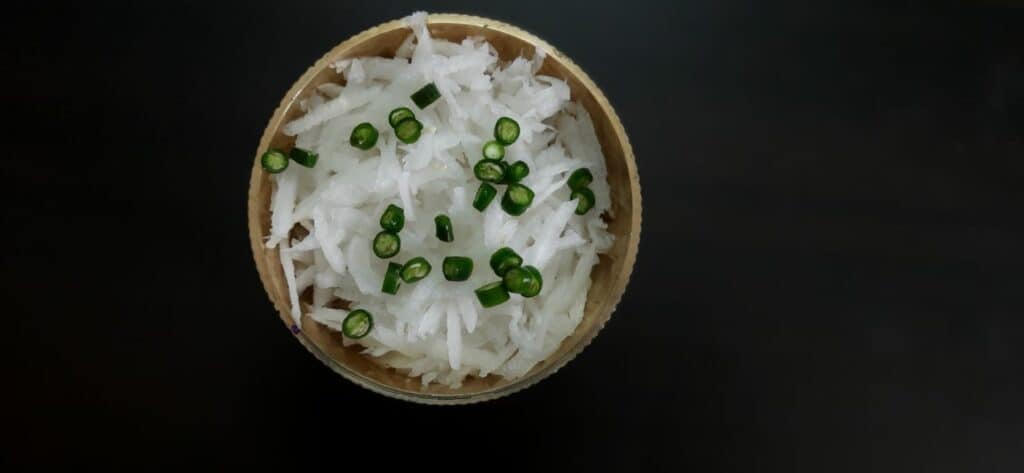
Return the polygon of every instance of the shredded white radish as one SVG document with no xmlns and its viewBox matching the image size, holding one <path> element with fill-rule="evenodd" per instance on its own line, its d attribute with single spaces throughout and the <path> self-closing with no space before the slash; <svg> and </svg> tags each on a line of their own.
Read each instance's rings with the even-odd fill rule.
<svg viewBox="0 0 1024 473">
<path fill-rule="evenodd" d="M 331 308 L 339 298 L 374 315 L 374 329 L 360 340 L 343 339 L 346 345 L 359 344 L 366 356 L 428 383 L 459 387 L 467 376 L 520 377 L 556 350 L 582 320 L 592 268 L 615 241 L 601 215 L 611 213 L 605 161 L 592 121 L 584 108 L 571 101 L 569 86 L 559 78 L 537 75 L 546 53 L 538 50 L 534 57 L 502 62 L 491 45 L 477 37 L 457 43 L 430 37 L 422 11 L 405 19 L 412 31 L 393 58 L 370 57 L 346 59 L 332 65 L 346 82 L 323 84 L 301 102 L 305 115 L 285 125 L 285 134 L 296 135 L 296 145 L 318 152 L 320 161 L 311 169 L 294 164 L 275 177 L 268 247 L 278 247 L 288 287 L 291 312 L 298 326 L 303 311 L 299 296 L 312 287 L 307 317 L 336 331 L 349 311 Z M 535 191 L 534 202 L 524 214 L 514 218 L 500 209 L 501 192 L 483 213 L 470 205 L 480 184 L 472 172 L 485 142 L 493 139 L 494 122 L 501 116 L 512 117 L 520 126 L 520 138 L 506 149 L 505 162 L 524 161 L 531 170 L 522 183 Z M 490 254 L 507 245 L 542 272 L 545 286 L 539 295 L 529 299 L 513 293 L 510 300 L 493 308 L 482 308 L 473 290 L 498 279 L 489 266 Z M 371 252 L 381 214 L 390 203 L 405 209 L 400 253 L 386 261 Z M 419 255 L 427 259 L 434 269 L 423 281 L 402 284 L 396 295 L 383 294 L 381 287 L 389 262 L 404 262 Z M 579 216 L 566 184 L 570 173 L 584 167 L 594 174 L 595 208 Z M 397 107 L 409 107 L 424 126 L 420 138 L 412 144 L 399 143 L 387 121 L 388 112 Z M 447 256 L 465 256 L 474 260 L 474 271 L 467 282 L 450 282 L 442 276 L 442 260 Z M 380 132 L 376 146 L 366 151 L 349 146 L 351 130 L 362 121 L 371 123 Z M 433 81 L 442 97 L 422 111 L 413 104 L 409 95 Z M 441 242 L 435 237 L 434 216 L 444 213 L 453 221 L 454 242 Z M 309 234 L 291 241 L 293 228 L 303 227 Z"/>
<path fill-rule="evenodd" d="M 289 297 L 290 311 L 296 326 L 301 326 L 301 307 L 300 307 L 293 259 L 287 251 L 289 245 L 286 239 L 280 243 L 280 260 L 286 279 L 287 286 L 289 291 Z"/>
<path fill-rule="evenodd" d="M 368 103 L 380 92 L 380 87 L 355 91 L 351 88 L 345 88 L 340 95 L 312 109 L 302 117 L 285 125 L 284 134 L 293 136 L 309 130 L 322 123 Z"/>
</svg>

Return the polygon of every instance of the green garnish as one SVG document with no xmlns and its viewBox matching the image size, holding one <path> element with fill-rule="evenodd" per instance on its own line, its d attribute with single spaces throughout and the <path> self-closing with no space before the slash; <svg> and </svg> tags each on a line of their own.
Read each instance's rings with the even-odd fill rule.
<svg viewBox="0 0 1024 473">
<path fill-rule="evenodd" d="M 396 294 L 400 286 L 400 272 L 402 268 L 402 265 L 390 261 L 383 281 L 382 288 L 382 292 L 393 295 Z"/>
<path fill-rule="evenodd" d="M 513 144 L 519 136 L 520 132 L 519 124 L 511 118 L 507 117 L 500 117 L 495 124 L 494 133 L 495 139 L 500 143 L 506 146 Z"/>
<path fill-rule="evenodd" d="M 409 108 L 405 107 L 401 107 L 395 109 L 390 112 L 388 117 L 390 126 L 394 129 L 400 122 L 406 118 L 415 118 L 414 114 Z"/>
<path fill-rule="evenodd" d="M 533 266 L 525 266 L 520 268 L 528 272 L 532 276 L 529 284 L 519 292 L 523 296 L 528 298 L 537 296 L 541 292 L 543 285 L 543 279 L 538 269 Z"/>
<path fill-rule="evenodd" d="M 292 161 L 294 161 L 299 164 L 308 168 L 313 168 L 316 164 L 318 160 L 318 153 L 300 148 L 294 146 L 290 151 L 289 155 Z"/>
<path fill-rule="evenodd" d="M 422 123 L 412 117 L 407 117 L 402 120 L 395 126 L 394 130 L 397 138 L 405 144 L 410 144 L 416 142 L 420 136 L 423 128 Z"/>
<path fill-rule="evenodd" d="M 497 194 L 497 188 L 486 182 L 482 182 L 476 193 L 472 204 L 474 208 L 481 212 L 485 210 Z"/>
<path fill-rule="evenodd" d="M 390 203 L 380 217 L 380 226 L 385 230 L 395 233 L 400 232 L 404 226 L 404 210 L 400 207 Z"/>
<path fill-rule="evenodd" d="M 401 269 L 400 275 L 402 280 L 407 283 L 412 283 L 420 280 L 426 277 L 430 273 L 432 268 L 429 262 L 424 257 L 416 257 L 406 263 Z"/>
<path fill-rule="evenodd" d="M 504 146 L 500 143 L 496 141 L 492 140 L 487 142 L 483 146 L 482 151 L 484 158 L 495 160 L 499 160 L 503 159 L 505 152 Z"/>
<path fill-rule="evenodd" d="M 510 184 L 507 188 L 505 193 L 501 201 L 501 205 L 503 210 L 510 215 L 515 216 L 522 215 L 530 206 L 534 197 L 533 191 L 524 185 L 518 184 Z"/>
<path fill-rule="evenodd" d="M 506 173 L 506 182 L 513 183 L 518 183 L 528 175 L 529 175 L 530 170 L 527 164 L 522 161 L 517 161 L 510 165 Z"/>
<path fill-rule="evenodd" d="M 261 165 L 265 171 L 275 174 L 282 172 L 288 167 L 289 161 L 288 157 L 281 151 L 277 149 L 270 149 L 261 156 Z"/>
<path fill-rule="evenodd" d="M 513 293 L 521 293 L 526 290 L 535 285 L 533 279 L 533 274 L 523 268 L 511 268 L 503 275 L 503 282 L 507 290 Z"/>
<path fill-rule="evenodd" d="M 371 314 L 365 310 L 361 309 L 357 309 L 350 312 L 345 318 L 342 323 L 342 331 L 345 336 L 354 339 L 359 339 L 364 337 L 373 329 L 373 319 Z"/>
<path fill-rule="evenodd" d="M 399 236 L 396 234 L 385 230 L 377 234 L 374 239 L 372 244 L 374 254 L 380 258 L 389 258 L 394 256 L 400 251 L 401 243 Z"/>
<path fill-rule="evenodd" d="M 490 159 L 481 159 L 474 167 L 474 174 L 479 180 L 494 183 L 501 183 L 504 179 L 505 175 L 503 166 L 501 161 Z"/>
<path fill-rule="evenodd" d="M 484 285 L 474 291 L 481 305 L 485 308 L 496 306 L 504 302 L 508 301 L 510 297 L 508 292 L 504 286 L 501 280 Z"/>
<path fill-rule="evenodd" d="M 354 147 L 364 150 L 368 150 L 376 144 L 379 134 L 375 127 L 371 124 L 367 122 L 358 124 L 352 131 L 350 138 L 350 144 Z"/>
<path fill-rule="evenodd" d="M 496 274 L 500 277 L 505 275 L 507 271 L 513 268 L 517 268 L 521 266 L 523 261 L 522 257 L 509 247 L 503 247 L 493 253 L 489 261 L 491 267 Z"/>
<path fill-rule="evenodd" d="M 413 93 L 410 97 L 417 107 L 422 110 L 437 100 L 441 95 L 434 83 L 430 83 Z"/>
<path fill-rule="evenodd" d="M 585 168 L 580 168 L 573 172 L 568 179 L 568 185 L 571 190 L 578 190 L 587 187 L 593 180 L 593 176 L 589 169 Z"/>
<path fill-rule="evenodd" d="M 443 274 L 446 280 L 451 281 L 466 281 L 471 275 L 474 267 L 472 258 L 457 256 L 450 256 L 444 258 L 442 265 Z"/>
<path fill-rule="evenodd" d="M 442 214 L 435 216 L 435 224 L 436 236 L 440 241 L 449 242 L 453 241 L 454 237 L 452 225 L 450 218 L 447 215 Z"/>
<path fill-rule="evenodd" d="M 591 189 L 585 187 L 577 190 L 573 190 L 570 196 L 570 200 L 578 199 L 577 206 L 575 212 L 578 215 L 584 215 L 594 206 L 595 200 L 595 196 Z"/>
</svg>

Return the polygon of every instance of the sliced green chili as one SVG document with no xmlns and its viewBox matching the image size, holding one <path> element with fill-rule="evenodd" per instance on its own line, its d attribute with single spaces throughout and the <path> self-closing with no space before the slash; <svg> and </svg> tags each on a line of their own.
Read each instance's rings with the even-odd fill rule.
<svg viewBox="0 0 1024 473">
<path fill-rule="evenodd" d="M 293 147 L 289 153 L 291 160 L 303 166 L 310 168 L 314 167 L 318 160 L 318 153 L 308 150 L 296 147 Z"/>
<path fill-rule="evenodd" d="M 417 257 L 408 261 L 402 268 L 400 274 L 402 280 L 407 283 L 412 283 L 420 280 L 426 277 L 430 273 L 432 268 L 429 262 L 424 257 Z"/>
<path fill-rule="evenodd" d="M 476 193 L 472 204 L 474 208 L 481 212 L 485 210 L 497 194 L 497 188 L 486 182 L 482 182 Z"/>
<path fill-rule="evenodd" d="M 393 295 L 396 294 L 401 285 L 400 278 L 400 272 L 403 266 L 401 264 L 390 262 L 386 271 L 382 287 L 382 292 Z"/>
<path fill-rule="evenodd" d="M 389 204 L 380 217 L 380 226 L 385 230 L 395 233 L 400 232 L 404 226 L 404 209 L 393 204 Z"/>
<path fill-rule="evenodd" d="M 450 219 L 447 215 L 441 214 L 435 217 L 435 223 L 436 237 L 440 240 L 446 242 L 452 242 L 454 239 L 452 224 Z"/>
<path fill-rule="evenodd" d="M 489 263 L 494 272 L 500 277 L 505 275 L 508 270 L 522 266 L 523 261 L 522 257 L 509 247 L 503 247 L 494 252 L 490 258 Z"/>
<path fill-rule="evenodd" d="M 573 172 L 568 179 L 568 185 L 571 190 L 578 190 L 587 187 L 593 180 L 593 176 L 590 170 L 586 168 L 580 168 Z"/>
<path fill-rule="evenodd" d="M 389 123 L 392 128 L 395 128 L 400 122 L 406 118 L 414 118 L 415 116 L 413 112 L 409 108 L 405 107 L 401 107 L 393 110 L 389 113 Z"/>
<path fill-rule="evenodd" d="M 472 258 L 457 256 L 450 256 L 444 258 L 442 265 L 443 274 L 446 280 L 451 281 L 466 281 L 471 275 L 474 267 Z"/>
<path fill-rule="evenodd" d="M 261 156 L 261 165 L 265 171 L 275 174 L 282 172 L 288 167 L 289 159 L 283 152 L 277 149 L 270 149 Z"/>
<path fill-rule="evenodd" d="M 394 129 L 397 138 L 405 144 L 410 144 L 416 142 L 420 136 L 422 131 L 422 123 L 411 116 L 400 121 Z"/>
<path fill-rule="evenodd" d="M 484 285 L 474 291 L 482 306 L 485 308 L 496 306 L 509 300 L 510 297 L 508 292 L 504 286 L 501 280 Z"/>
<path fill-rule="evenodd" d="M 510 184 L 506 189 L 506 191 L 501 201 L 501 205 L 503 210 L 510 215 L 515 216 L 522 215 L 529 207 L 532 203 L 534 196 L 533 191 L 524 185 L 518 184 Z"/>
<path fill-rule="evenodd" d="M 528 165 L 522 161 L 517 161 L 510 165 L 506 174 L 506 181 L 510 183 L 517 183 L 529 175 L 530 170 Z"/>
<path fill-rule="evenodd" d="M 488 159 L 497 160 L 501 160 L 505 155 L 505 149 L 503 145 L 497 141 L 492 140 L 487 142 L 483 145 L 482 152 L 483 156 Z"/>
<path fill-rule="evenodd" d="M 529 298 L 537 296 L 541 292 L 543 285 L 543 279 L 538 269 L 533 266 L 524 266 L 521 268 L 531 274 L 530 284 L 526 286 L 523 290 L 519 292 L 522 296 Z"/>
<path fill-rule="evenodd" d="M 373 318 L 371 314 L 365 310 L 361 309 L 357 309 L 350 312 L 345 318 L 342 323 L 342 331 L 345 336 L 354 339 L 359 339 L 364 337 L 373 329 Z"/>
<path fill-rule="evenodd" d="M 511 118 L 507 117 L 500 117 L 495 124 L 494 133 L 495 139 L 500 143 L 506 146 L 513 144 L 519 136 L 520 132 L 519 124 Z"/>
<path fill-rule="evenodd" d="M 501 183 L 504 179 L 505 175 L 503 166 L 501 161 L 489 159 L 481 159 L 474 167 L 474 174 L 479 180 L 494 183 Z"/>
<path fill-rule="evenodd" d="M 533 274 L 523 268 L 511 268 L 503 275 L 503 283 L 509 292 L 521 294 L 524 291 L 528 291 L 531 287 L 535 285 L 533 279 Z"/>
<path fill-rule="evenodd" d="M 585 187 L 577 190 L 573 190 L 570 196 L 570 200 L 578 199 L 575 213 L 579 215 L 584 215 L 594 206 L 595 200 L 595 196 L 591 189 Z"/>
<path fill-rule="evenodd" d="M 410 97 L 420 110 L 425 108 L 437 100 L 441 95 L 434 83 L 430 83 L 413 93 Z"/>
<path fill-rule="evenodd" d="M 353 128 L 350 138 L 350 144 L 354 147 L 364 150 L 368 150 L 376 144 L 379 134 L 375 127 L 371 124 L 367 122 L 363 122 Z"/>
<path fill-rule="evenodd" d="M 394 256 L 401 250 L 401 242 L 399 236 L 396 234 L 385 230 L 377 234 L 374 239 L 372 244 L 374 254 L 380 258 L 389 258 Z"/>
</svg>

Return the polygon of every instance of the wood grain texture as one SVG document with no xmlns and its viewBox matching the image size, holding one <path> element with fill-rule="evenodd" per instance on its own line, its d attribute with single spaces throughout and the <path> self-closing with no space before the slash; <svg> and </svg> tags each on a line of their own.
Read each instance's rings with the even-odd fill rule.
<svg viewBox="0 0 1024 473">
<path fill-rule="evenodd" d="M 511 381 L 493 375 L 482 378 L 469 377 L 459 389 L 433 384 L 423 388 L 419 380 L 380 365 L 359 353 L 359 347 L 343 347 L 340 335 L 304 317 L 297 338 L 309 351 L 342 376 L 373 391 L 404 400 L 432 404 L 461 404 L 493 399 L 526 388 L 558 370 L 585 348 L 609 319 L 627 286 L 637 255 L 641 224 L 641 204 L 640 185 L 634 155 L 622 124 L 606 97 L 582 70 L 564 55 L 544 41 L 513 26 L 489 19 L 464 15 L 436 14 L 428 17 L 429 30 L 434 37 L 457 41 L 469 36 L 482 36 L 494 46 L 503 60 L 510 60 L 520 55 L 531 57 L 538 46 L 548 54 L 539 73 L 559 77 L 567 81 L 573 99 L 586 108 L 592 117 L 606 160 L 612 207 L 605 218 L 615 239 L 614 245 L 594 269 L 583 319 L 576 330 L 552 356 L 538 364 L 524 377 Z M 329 65 L 341 59 L 365 56 L 391 56 L 410 31 L 401 21 L 396 20 L 369 29 L 336 46 L 308 69 L 287 92 L 266 127 L 254 157 L 248 197 L 248 222 L 250 242 L 262 283 L 286 327 L 293 325 L 288 306 L 288 292 L 277 249 L 266 249 L 264 242 L 270 226 L 269 205 L 273 189 L 269 175 L 261 170 L 259 156 L 270 147 L 289 148 L 295 139 L 282 134 L 283 125 L 301 115 L 299 100 L 312 94 L 316 86 L 328 82 L 342 82 L 343 78 Z"/>
</svg>

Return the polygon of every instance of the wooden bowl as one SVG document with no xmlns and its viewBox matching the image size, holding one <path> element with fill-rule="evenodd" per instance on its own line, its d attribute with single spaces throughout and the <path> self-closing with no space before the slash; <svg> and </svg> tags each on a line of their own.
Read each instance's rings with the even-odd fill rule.
<svg viewBox="0 0 1024 473">
<path fill-rule="evenodd" d="M 511 381 L 492 375 L 482 378 L 469 377 L 458 390 L 435 384 L 423 387 L 418 379 L 379 365 L 359 352 L 359 347 L 343 348 L 340 335 L 303 316 L 301 328 L 294 326 L 289 312 L 288 291 L 277 249 L 266 249 L 263 238 L 269 233 L 272 184 L 268 174 L 262 171 L 259 156 L 270 147 L 290 148 L 295 139 L 282 134 L 283 125 L 301 115 L 299 100 L 312 94 L 317 86 L 326 82 L 343 82 L 342 77 L 329 65 L 344 58 L 370 56 L 392 56 L 411 30 L 398 19 L 367 30 L 336 46 L 309 68 L 288 91 L 271 117 L 260 141 L 253 164 L 248 199 L 248 219 L 251 247 L 262 282 L 281 319 L 307 349 L 333 370 L 359 385 L 385 395 L 409 401 L 431 404 L 461 404 L 494 399 L 525 388 L 552 374 L 583 350 L 607 322 L 625 290 L 637 255 L 641 224 L 641 195 L 634 155 L 620 120 L 604 95 L 585 73 L 564 55 L 544 41 L 513 26 L 489 19 L 464 15 L 438 14 L 427 17 L 432 36 L 458 42 L 468 36 L 482 36 L 495 47 L 503 60 L 511 60 L 520 55 L 533 56 L 535 47 L 540 47 L 548 53 L 540 73 L 560 77 L 568 82 L 573 100 L 582 104 L 592 117 L 606 160 L 614 218 L 606 216 L 615 244 L 594 268 L 583 319 L 573 334 L 564 340 L 557 351 L 522 377 Z"/>
</svg>

